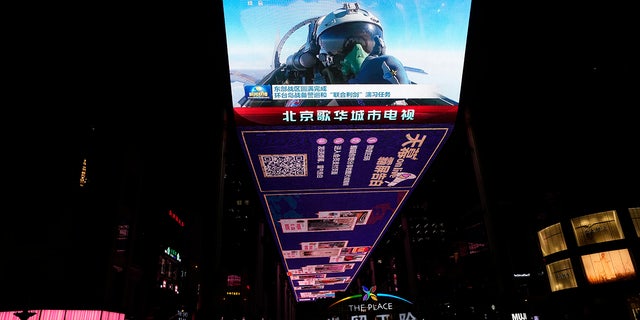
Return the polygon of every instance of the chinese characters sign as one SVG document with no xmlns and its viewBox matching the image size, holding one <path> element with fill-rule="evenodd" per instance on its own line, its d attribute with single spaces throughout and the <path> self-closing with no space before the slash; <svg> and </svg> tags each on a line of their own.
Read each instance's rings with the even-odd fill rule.
<svg viewBox="0 0 640 320">
<path fill-rule="evenodd" d="M 424 175 L 432 161 L 451 133 L 454 123 L 456 106 L 407 106 L 394 108 L 380 107 L 358 108 L 334 107 L 347 112 L 347 118 L 351 119 L 353 110 L 364 110 L 359 119 L 368 119 L 359 124 L 340 124 L 339 120 L 319 121 L 318 114 L 325 109 L 287 108 L 236 108 L 237 132 L 278 247 L 297 299 L 301 301 L 335 297 L 335 292 L 346 290 L 401 208 L 403 204 Z M 308 110 L 310 120 L 287 121 Z M 366 116 L 372 110 L 379 110 L 373 118 Z M 403 108 L 412 112 L 393 112 Z M 334 110 L 329 110 L 328 116 L 335 116 Z M 383 124 L 374 121 L 387 119 Z M 403 114 L 412 116 L 404 119 Z"/>
</svg>

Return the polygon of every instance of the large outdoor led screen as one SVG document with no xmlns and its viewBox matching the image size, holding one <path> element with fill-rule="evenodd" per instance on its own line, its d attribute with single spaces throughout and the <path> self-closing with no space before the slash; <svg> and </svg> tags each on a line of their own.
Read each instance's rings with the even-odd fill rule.
<svg viewBox="0 0 640 320">
<path fill-rule="evenodd" d="M 228 52 L 234 124 L 292 286 L 298 301 L 335 297 L 335 293 L 346 290 L 407 199 L 451 134 L 457 117 L 471 1 L 265 1 L 223 0 L 226 40 Z"/>
</svg>

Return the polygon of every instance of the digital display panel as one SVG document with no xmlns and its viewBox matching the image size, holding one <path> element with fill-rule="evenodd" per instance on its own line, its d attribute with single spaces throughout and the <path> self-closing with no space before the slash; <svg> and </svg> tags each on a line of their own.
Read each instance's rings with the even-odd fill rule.
<svg viewBox="0 0 640 320">
<path fill-rule="evenodd" d="M 451 134 L 457 117 L 471 1 L 430 2 L 400 1 L 249 1 L 223 0 L 225 27 L 229 64 L 234 125 L 297 300 L 304 301 L 335 297 L 336 292 L 346 290 L 401 208 Z"/>
</svg>

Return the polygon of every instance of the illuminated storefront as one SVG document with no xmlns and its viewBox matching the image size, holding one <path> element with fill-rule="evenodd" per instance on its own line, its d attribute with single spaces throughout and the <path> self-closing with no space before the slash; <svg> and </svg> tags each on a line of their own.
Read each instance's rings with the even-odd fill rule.
<svg viewBox="0 0 640 320">
<path fill-rule="evenodd" d="M 638 208 L 627 208 L 620 210 L 610 210 L 574 217 L 566 221 L 562 221 L 538 231 L 539 247 L 546 262 L 546 272 L 552 294 L 558 294 L 572 290 L 588 290 L 599 287 L 604 295 L 608 295 L 607 299 L 617 299 L 620 304 L 626 306 L 633 320 L 639 319 L 637 299 L 639 294 L 637 290 L 627 290 L 625 284 L 632 284 L 637 283 L 637 260 L 633 260 L 638 254 L 634 249 L 640 239 L 638 231 Z M 571 234 L 572 238 L 566 238 L 564 234 Z"/>
</svg>

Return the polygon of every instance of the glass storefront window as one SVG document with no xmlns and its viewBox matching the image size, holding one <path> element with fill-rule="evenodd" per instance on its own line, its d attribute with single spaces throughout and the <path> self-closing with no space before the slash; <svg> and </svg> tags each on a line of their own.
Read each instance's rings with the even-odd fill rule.
<svg viewBox="0 0 640 320">
<path fill-rule="evenodd" d="M 624 239 L 624 237 L 620 223 L 615 210 L 610 210 L 608 211 L 600 212 L 571 219 L 571 221 L 578 246 L 582 246 L 592 244 L 622 239 Z"/>
<path fill-rule="evenodd" d="M 551 291 L 553 292 L 566 289 L 573 288 L 577 287 L 577 283 L 571 261 L 570 259 L 565 259 L 546 265 L 547 272 L 550 284 Z"/>
<path fill-rule="evenodd" d="M 540 247 L 543 256 L 547 256 L 554 253 L 561 251 L 568 249 L 567 248 L 566 242 L 562 231 L 561 224 L 557 223 L 539 231 L 538 236 Z"/>
</svg>

